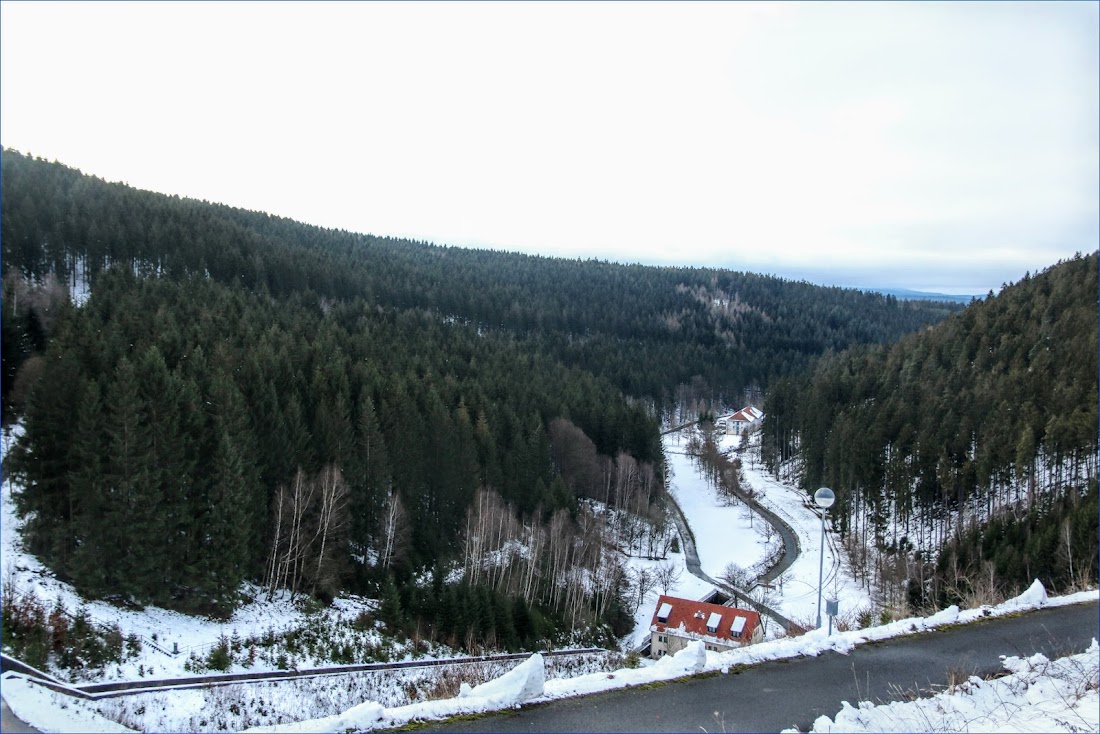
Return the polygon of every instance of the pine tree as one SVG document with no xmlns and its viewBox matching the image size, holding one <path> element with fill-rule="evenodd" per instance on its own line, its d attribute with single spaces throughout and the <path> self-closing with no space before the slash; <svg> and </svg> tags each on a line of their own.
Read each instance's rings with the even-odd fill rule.
<svg viewBox="0 0 1100 734">
<path fill-rule="evenodd" d="M 98 383 L 86 380 L 82 392 L 82 396 L 76 412 L 72 454 L 75 470 L 72 475 L 72 490 L 74 498 L 74 508 L 72 526 L 75 539 L 70 573 L 91 596 L 107 593 L 111 590 L 110 566 L 105 563 L 106 553 L 103 542 L 104 521 L 108 513 L 106 484 L 103 472 L 104 458 L 107 453 L 104 443 L 103 408 Z"/>
<path fill-rule="evenodd" d="M 79 402 L 83 375 L 75 353 L 58 348 L 49 354 L 44 370 L 29 398 L 24 437 L 8 459 L 7 471 L 23 481 L 25 489 L 14 497 L 18 514 L 27 518 L 23 534 L 29 550 L 64 567 L 71 552 L 71 524 L 74 499 L 71 492 L 70 481 L 73 468 L 71 452 L 73 409 Z"/>
<path fill-rule="evenodd" d="M 402 617 L 402 609 L 398 590 L 392 575 L 387 575 L 383 591 L 382 600 L 379 612 L 379 617 L 391 631 L 396 631 L 399 627 Z"/>
<path fill-rule="evenodd" d="M 109 451 L 104 473 L 107 489 L 107 511 L 103 521 L 104 548 L 108 555 L 103 562 L 115 565 L 117 584 L 121 592 L 139 600 L 156 593 L 161 581 L 160 572 L 165 563 L 164 526 L 158 511 L 160 498 L 155 490 L 150 436 L 147 427 L 142 424 L 143 404 L 139 394 L 135 369 L 127 357 L 122 357 L 106 395 L 107 420 L 106 429 Z"/>
<path fill-rule="evenodd" d="M 234 596 L 245 576 L 250 560 L 250 507 L 249 484 L 245 463 L 224 422 L 219 419 L 216 423 L 217 439 L 216 450 L 211 463 L 212 477 L 209 490 L 207 510 L 202 520 L 207 541 L 206 551 L 206 576 L 202 580 L 202 586 L 211 596 L 217 606 L 228 611 L 234 606 Z"/>
</svg>

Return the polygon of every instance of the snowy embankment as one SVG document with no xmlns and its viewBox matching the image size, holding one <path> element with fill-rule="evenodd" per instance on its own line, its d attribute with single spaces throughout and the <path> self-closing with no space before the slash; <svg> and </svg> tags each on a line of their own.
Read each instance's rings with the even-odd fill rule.
<svg viewBox="0 0 1100 734">
<path fill-rule="evenodd" d="M 1007 676 L 988 681 L 974 677 L 930 698 L 885 704 L 861 702 L 855 707 L 845 701 L 836 717 L 821 716 L 813 723 L 812 732 L 904 732 L 927 731 L 1008 732 L 1100 732 L 1100 669 L 1098 665 L 1100 650 L 1095 639 L 1089 650 L 1081 654 L 1050 660 L 1040 653 L 1028 658 L 1006 657 L 1003 663 Z"/>
<path fill-rule="evenodd" d="M 760 434 L 754 434 L 752 443 L 743 456 L 744 483 L 755 492 L 756 500 L 785 521 L 795 531 L 801 551 L 798 558 L 764 594 L 769 604 L 794 621 L 811 626 L 816 624 L 819 573 L 824 566 L 823 594 L 838 599 L 841 618 L 854 620 L 860 612 L 874 613 L 874 606 L 869 590 L 855 575 L 827 516 L 823 565 L 822 560 L 821 518 L 807 493 L 792 484 L 785 483 L 767 474 L 758 460 Z M 727 437 L 721 445 L 725 449 L 734 447 L 733 437 Z"/>
<path fill-rule="evenodd" d="M 254 730 L 304 732 L 369 730 L 396 727 L 415 721 L 444 719 L 450 716 L 495 711 L 517 707 L 525 703 L 545 701 L 663 681 L 707 671 L 727 672 L 733 667 L 777 659 L 819 655 L 827 651 L 847 652 L 863 643 L 929 631 L 944 625 L 961 624 L 1031 609 L 1092 601 L 1100 598 L 1096 590 L 1050 599 L 1038 581 L 1022 595 L 997 606 L 961 611 L 955 606 L 926 618 L 913 617 L 877 627 L 828 635 L 826 630 L 815 630 L 797 638 L 784 638 L 721 653 L 707 652 L 699 641 L 690 644 L 684 651 L 645 667 L 589 674 L 566 679 L 546 680 L 543 658 L 537 654 L 497 680 L 471 688 L 464 686 L 458 697 L 388 708 L 372 701 L 363 701 L 337 715 L 275 726 L 267 725 Z M 1098 657 L 1095 645 L 1090 652 L 1054 666 L 1044 664 L 1037 656 L 1021 663 L 1006 657 L 1006 667 L 1023 682 L 996 687 L 991 683 L 968 682 L 967 687 L 957 687 L 956 695 L 1013 696 L 1012 706 L 1021 707 L 1011 720 L 1013 727 L 1026 716 L 1041 730 L 1071 730 L 1057 722 L 1080 720 L 1095 693 Z M 46 731 L 121 731 L 117 723 L 102 716 L 103 704 L 72 699 L 26 682 L 19 675 L 6 674 L 3 693 L 17 716 Z M 879 717 L 900 716 L 897 710 L 882 706 L 883 712 L 871 715 L 872 707 L 863 703 L 857 710 L 843 705 L 835 723 L 823 716 L 815 726 L 822 731 L 860 726 L 865 730 L 876 730 L 883 723 Z M 1048 696 L 1039 701 L 1024 688 L 1063 692 L 1058 699 Z M 919 729 L 955 730 L 951 724 L 939 724 L 934 719 L 915 726 Z M 941 709 L 928 708 L 905 716 L 932 716 Z M 912 730 L 914 719 L 903 719 L 894 729 Z M 927 707 L 939 705 L 945 709 L 962 704 L 922 704 Z M 977 709 L 967 708 L 963 715 L 978 716 Z M 1083 689 L 1083 697 L 1063 693 Z M 1069 674 L 1078 667 L 1083 672 L 1076 678 Z"/>
</svg>

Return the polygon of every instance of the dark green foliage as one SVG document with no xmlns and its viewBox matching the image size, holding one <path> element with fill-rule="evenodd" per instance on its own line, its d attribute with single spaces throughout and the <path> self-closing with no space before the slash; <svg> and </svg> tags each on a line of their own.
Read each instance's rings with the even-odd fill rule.
<svg viewBox="0 0 1100 734">
<path fill-rule="evenodd" d="M 1093 479 L 1085 495 L 1069 494 L 1050 504 L 1037 506 L 1018 519 L 1011 515 L 996 518 L 984 527 L 971 529 L 960 538 L 951 541 L 939 558 L 935 573 L 926 590 L 941 607 L 958 602 L 970 591 L 975 579 L 981 578 L 986 564 L 991 564 L 997 578 L 1008 595 L 1019 593 L 1038 578 L 1047 589 L 1066 590 L 1096 583 L 1099 554 L 1100 514 L 1096 479 Z"/>
<path fill-rule="evenodd" d="M 3 633 L 3 645 L 5 653 L 10 654 L 38 669 L 45 669 L 54 640 L 53 632 L 48 622 L 52 615 L 41 601 L 32 595 L 15 594 L 5 593 L 2 606 L 0 606 L 0 623 Z M 58 639 L 64 641 L 68 624 L 62 615 L 57 626 Z"/>
<path fill-rule="evenodd" d="M 775 381 L 769 391 L 763 430 L 764 458 L 773 469 L 798 452 L 807 491 L 826 484 L 837 492 L 836 514 L 841 532 L 849 532 L 859 518 L 861 541 L 892 552 L 907 541 L 886 532 L 893 517 L 905 534 L 931 536 L 935 527 L 970 527 L 976 520 L 995 519 L 989 528 L 970 531 L 947 555 L 964 566 L 992 561 L 1003 583 L 1025 584 L 1038 577 L 1059 586 L 1069 583 L 1068 568 L 1054 553 L 1059 530 L 1053 508 L 1062 502 L 1077 502 L 1095 478 L 1097 447 L 1097 348 L 1098 255 L 1094 252 L 1057 265 L 970 306 L 931 329 L 906 337 L 890 347 L 863 347 L 824 356 L 808 379 Z M 1030 511 L 1039 515 L 1023 524 L 1004 519 Z M 910 588 L 910 598 L 922 597 L 922 590 Z"/>
<path fill-rule="evenodd" d="M 140 648 L 140 641 L 124 647 L 124 638 L 117 624 L 105 626 L 94 624 L 82 608 L 71 615 L 59 602 L 50 610 L 32 593 L 22 593 L 8 586 L 4 594 L 1 618 L 4 651 L 34 667 L 45 670 L 51 657 L 58 667 L 81 674 L 80 670 L 94 673 L 103 669 L 108 664 L 121 662 L 129 654 L 135 654 Z"/>
<path fill-rule="evenodd" d="M 230 648 L 229 640 L 223 635 L 215 646 L 211 649 L 206 658 L 205 665 L 207 669 L 217 671 L 227 671 L 232 664 L 232 656 Z"/>
<path fill-rule="evenodd" d="M 391 572 L 404 583 L 414 568 L 428 568 L 454 557 L 470 501 L 482 486 L 497 493 L 527 519 L 576 509 L 576 489 L 559 475 L 551 456 L 549 425 L 560 417 L 578 427 L 602 456 L 627 455 L 658 468 L 663 460 L 656 417 L 673 402 L 674 385 L 691 380 L 725 394 L 800 369 L 820 352 L 866 341 L 886 341 L 947 314 L 943 305 L 902 304 L 873 295 L 712 269 L 650 268 L 455 249 L 316 228 L 271 216 L 111 185 L 63 166 L 3 151 L 1 236 L 6 283 L 4 302 L 5 378 L 35 359 L 23 412 L 26 433 L 6 467 L 26 487 L 17 497 L 29 548 L 87 592 L 224 615 L 241 580 L 265 578 L 272 547 L 286 548 L 286 536 L 274 537 L 277 489 L 336 466 L 349 486 L 347 530 L 333 534 L 341 583 L 372 589 Z M 440 585 L 431 599 L 404 599 L 455 640 L 517 644 L 548 634 L 554 613 L 505 606 L 493 597 L 461 604 Z M 368 560 L 383 538 L 384 509 L 398 496 L 407 528 L 392 568 L 373 568 Z M 79 277 L 94 283 L 94 295 L 80 307 L 64 306 L 65 287 Z M 319 522 L 316 503 L 300 519 L 311 528 Z"/>
<path fill-rule="evenodd" d="M 572 366 L 604 376 L 623 391 L 668 406 L 675 386 L 699 375 L 718 394 L 732 395 L 753 382 L 800 372 L 820 353 L 866 342 L 885 343 L 958 309 L 954 305 L 912 302 L 840 288 L 822 288 L 772 277 L 704 268 L 649 267 L 460 249 L 312 227 L 278 217 L 144 192 L 81 175 L 77 170 L 3 151 L 3 200 L 28 202 L 28 206 L 5 206 L 2 243 L 4 264 L 34 278 L 53 271 L 66 283 L 79 272 L 94 280 L 112 263 L 174 279 L 197 275 L 279 299 L 308 294 L 318 305 L 361 297 L 384 308 L 427 310 L 484 329 L 506 329 L 530 351 L 544 350 Z M 607 454 L 623 425 L 609 422 L 588 432 Z M 656 454 L 636 458 L 652 462 Z"/>
<path fill-rule="evenodd" d="M 392 577 L 387 577 L 382 594 L 382 600 L 378 615 L 380 620 L 385 623 L 391 632 L 399 630 L 402 619 L 402 607 L 397 587 Z"/>
</svg>

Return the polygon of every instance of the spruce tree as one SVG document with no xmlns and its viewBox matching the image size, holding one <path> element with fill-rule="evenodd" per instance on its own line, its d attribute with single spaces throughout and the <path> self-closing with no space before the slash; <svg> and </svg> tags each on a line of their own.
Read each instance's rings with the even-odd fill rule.
<svg viewBox="0 0 1100 734">
<path fill-rule="evenodd" d="M 128 357 L 120 360 L 106 394 L 107 432 L 109 454 L 104 473 L 107 486 L 107 511 L 104 518 L 104 548 L 108 555 L 103 561 L 114 565 L 118 590 L 139 600 L 148 598 L 159 590 L 162 570 L 166 562 L 163 520 L 159 513 L 160 498 L 153 481 L 155 474 L 148 426 L 143 425 L 143 404 L 138 388 L 136 372 Z"/>
</svg>

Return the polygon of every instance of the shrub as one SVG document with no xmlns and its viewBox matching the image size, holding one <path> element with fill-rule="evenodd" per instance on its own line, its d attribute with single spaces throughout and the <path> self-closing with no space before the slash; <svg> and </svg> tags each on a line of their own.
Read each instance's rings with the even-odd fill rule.
<svg viewBox="0 0 1100 734">
<path fill-rule="evenodd" d="M 206 665 L 208 669 L 226 672 L 232 664 L 232 657 L 230 653 L 229 644 L 228 640 L 223 635 L 220 639 L 218 644 L 211 649 L 206 659 Z"/>
</svg>

